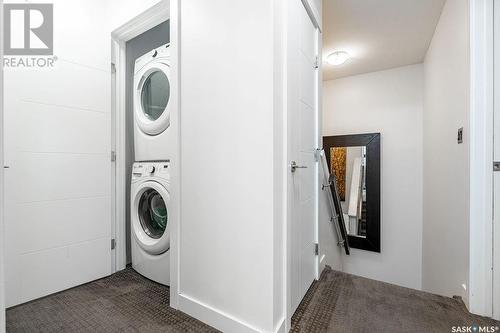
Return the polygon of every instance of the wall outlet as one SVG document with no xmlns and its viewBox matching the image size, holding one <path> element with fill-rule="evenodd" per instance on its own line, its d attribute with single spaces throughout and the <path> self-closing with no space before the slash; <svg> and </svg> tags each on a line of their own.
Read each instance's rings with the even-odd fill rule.
<svg viewBox="0 0 500 333">
<path fill-rule="evenodd" d="M 462 127 L 458 129 L 457 140 L 458 144 L 462 144 L 463 142 L 463 127 Z"/>
</svg>

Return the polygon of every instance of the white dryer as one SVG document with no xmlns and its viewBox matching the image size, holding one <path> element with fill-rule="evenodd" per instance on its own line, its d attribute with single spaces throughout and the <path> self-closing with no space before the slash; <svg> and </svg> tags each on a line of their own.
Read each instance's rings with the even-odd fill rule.
<svg viewBox="0 0 500 333">
<path fill-rule="evenodd" d="M 167 160 L 172 158 L 173 144 L 172 140 L 171 121 L 170 115 L 171 111 L 171 94 L 170 96 L 171 86 L 170 55 L 169 44 L 166 44 L 142 56 L 135 61 L 134 76 L 134 118 L 135 122 L 134 129 L 135 161 Z"/>
<path fill-rule="evenodd" d="M 154 162 L 134 163 L 132 172 L 131 191 L 131 235 L 132 267 L 140 274 L 152 280 L 162 284 L 169 285 L 170 277 L 170 248 L 169 213 L 170 196 L 169 192 L 170 180 L 170 162 Z"/>
</svg>

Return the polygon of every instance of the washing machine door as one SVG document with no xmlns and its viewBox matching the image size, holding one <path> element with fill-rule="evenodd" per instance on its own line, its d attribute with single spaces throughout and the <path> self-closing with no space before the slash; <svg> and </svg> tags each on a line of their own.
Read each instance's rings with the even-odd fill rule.
<svg viewBox="0 0 500 333">
<path fill-rule="evenodd" d="M 170 82 L 170 67 L 165 63 L 159 62 L 155 62 L 149 65 L 139 74 L 140 78 L 135 83 L 134 106 L 136 123 L 143 132 L 149 135 L 158 135 L 168 128 L 170 124 L 170 93 L 171 89 Z"/>
<path fill-rule="evenodd" d="M 137 189 L 133 197 L 132 208 L 132 231 L 140 247 L 149 254 L 156 255 L 163 253 L 169 249 L 170 242 L 169 223 L 169 205 L 170 197 L 168 192 L 164 186 L 154 181 L 149 181 L 141 184 Z"/>
</svg>

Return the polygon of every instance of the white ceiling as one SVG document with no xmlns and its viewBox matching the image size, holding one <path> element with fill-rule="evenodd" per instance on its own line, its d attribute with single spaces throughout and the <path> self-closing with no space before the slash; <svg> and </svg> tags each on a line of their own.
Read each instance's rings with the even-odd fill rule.
<svg viewBox="0 0 500 333">
<path fill-rule="evenodd" d="M 328 80 L 423 62 L 444 4 L 446 0 L 323 0 L 323 80 Z M 353 57 L 342 66 L 330 66 L 326 61 L 327 55 L 338 50 L 347 51 Z"/>
</svg>

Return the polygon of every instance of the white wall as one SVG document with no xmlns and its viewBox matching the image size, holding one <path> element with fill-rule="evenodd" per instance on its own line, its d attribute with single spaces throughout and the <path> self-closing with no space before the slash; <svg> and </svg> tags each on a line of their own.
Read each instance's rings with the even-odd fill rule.
<svg viewBox="0 0 500 333">
<path fill-rule="evenodd" d="M 224 331 L 232 332 L 243 331 L 272 332 L 279 323 L 281 311 L 275 311 L 275 307 L 282 307 L 282 300 L 276 298 L 274 279 L 282 282 L 281 270 L 275 270 L 274 260 L 283 256 L 282 252 L 276 255 L 275 250 L 283 247 L 274 243 L 275 231 L 275 213 L 279 214 L 275 199 L 275 184 L 282 181 L 274 178 L 275 168 L 274 141 L 276 133 L 274 126 L 274 68 L 273 3 L 266 0 L 248 2 L 228 0 L 217 1 L 195 0 L 182 0 L 181 5 L 181 88 L 181 183 L 180 270 L 180 309 Z"/>
<path fill-rule="evenodd" d="M 468 0 L 446 1 L 438 26 L 425 59 L 424 146 L 424 213 L 423 236 L 423 290 L 448 296 L 458 295 L 463 297 L 467 305 L 467 294 L 461 284 L 468 285 L 469 246 L 469 184 L 469 57 Z M 464 144 L 457 145 L 457 130 L 464 126 Z"/>
<path fill-rule="evenodd" d="M 421 289 L 422 195 L 422 135 L 423 91 L 423 65 L 411 66 L 323 82 L 323 136 L 381 132 L 381 253 L 377 253 L 353 249 L 350 256 L 344 256 L 340 265 L 345 272 L 417 289 Z M 329 249 L 327 263 L 338 262 L 336 249 Z M 330 217 L 322 215 L 320 220 L 325 221 Z M 330 241 L 321 247 L 329 245 Z"/>
</svg>

